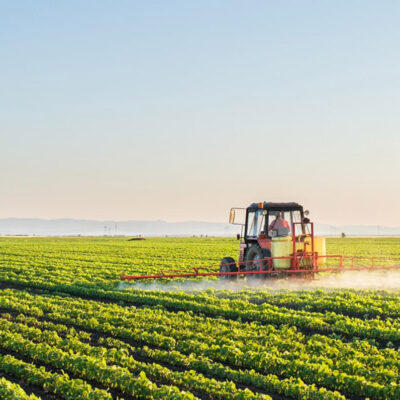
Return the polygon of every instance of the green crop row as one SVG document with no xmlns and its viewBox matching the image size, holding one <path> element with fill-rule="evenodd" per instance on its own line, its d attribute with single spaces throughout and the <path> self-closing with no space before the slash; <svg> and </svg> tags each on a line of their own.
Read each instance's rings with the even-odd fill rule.
<svg viewBox="0 0 400 400">
<path fill-rule="evenodd" d="M 234 369 L 203 356 L 197 356 L 193 353 L 186 355 L 177 351 L 167 351 L 159 349 L 152 349 L 145 346 L 136 348 L 120 340 L 112 338 L 100 338 L 100 343 L 120 349 L 125 349 L 129 352 L 136 353 L 144 357 L 182 368 L 189 368 L 220 379 L 229 379 L 240 384 L 257 388 L 281 395 L 287 396 L 294 399 L 323 400 L 341 400 L 346 398 L 336 391 L 332 392 L 324 388 L 318 388 L 313 385 L 307 385 L 300 379 L 296 378 L 280 379 L 275 375 L 271 374 L 265 375 L 258 373 L 254 370 Z"/>
<path fill-rule="evenodd" d="M 130 360 L 127 366 L 131 368 L 133 363 L 142 370 L 151 378 L 156 377 L 166 379 L 170 379 L 171 383 L 186 387 L 189 390 L 198 390 L 210 394 L 214 398 L 240 398 L 242 391 L 236 390 L 232 384 L 222 384 L 215 381 L 211 381 L 202 377 L 201 373 L 224 380 L 228 379 L 241 384 L 288 396 L 295 399 L 303 399 L 306 395 L 307 399 L 344 399 L 339 393 L 333 393 L 323 388 L 318 389 L 312 385 L 308 385 L 297 379 L 279 379 L 273 375 L 262 375 L 254 371 L 236 370 L 202 357 L 197 358 L 192 354 L 188 356 L 176 351 L 165 351 L 140 347 L 136 349 L 132 346 L 118 340 L 110 338 L 100 338 L 100 342 L 114 349 L 119 348 L 134 352 L 141 357 L 188 370 L 193 370 L 199 372 L 194 379 L 191 372 L 184 374 L 167 371 L 157 366 L 140 363 Z M 87 336 L 72 329 L 73 333 L 66 326 L 58 324 L 53 325 L 47 321 L 43 323 L 31 318 L 20 315 L 15 319 L 22 322 L 34 322 L 39 329 L 30 329 L 24 326 L 0 322 L 0 326 L 21 333 L 33 340 L 50 340 L 61 348 L 77 351 L 88 350 L 107 359 L 109 352 L 98 348 L 94 349 L 82 344 L 78 341 L 71 339 L 63 342 L 57 335 L 45 333 L 44 327 L 53 331 L 69 332 L 70 337 Z M 119 364 L 122 358 L 126 358 L 126 353 L 112 359 Z M 78 344 L 79 348 L 69 348 L 71 342 Z M 246 398 L 252 398 L 251 391 L 246 391 Z M 186 374 L 188 378 L 187 382 L 182 381 Z M 156 374 L 154 374 L 153 368 L 156 368 Z M 204 381 L 207 387 L 202 387 Z"/>
<path fill-rule="evenodd" d="M 348 365 L 353 368 L 353 373 L 339 372 L 325 354 L 319 354 L 317 358 L 310 360 L 308 355 L 310 348 L 299 348 L 289 357 L 281 355 L 279 351 L 275 352 L 273 346 L 267 347 L 267 351 L 249 339 L 246 344 L 240 341 L 236 345 L 233 341 L 223 342 L 214 341 L 212 335 L 207 335 L 198 340 L 190 329 L 187 333 L 176 331 L 167 331 L 175 337 L 174 341 L 161 333 L 145 331 L 146 325 L 140 328 L 140 319 L 131 320 L 124 318 L 124 308 L 114 304 L 100 304 L 92 302 L 59 298 L 54 299 L 56 305 L 52 306 L 53 298 L 44 297 L 42 306 L 39 301 L 35 301 L 36 307 L 40 306 L 42 315 L 46 309 L 46 317 L 65 323 L 73 324 L 117 337 L 136 341 L 168 350 L 173 348 L 185 354 L 194 354 L 240 368 L 253 369 L 262 373 L 266 371 L 289 378 L 294 377 L 300 378 L 307 383 L 314 383 L 354 395 L 362 393 L 366 396 L 377 398 L 385 398 L 387 393 L 396 393 L 397 385 L 389 380 L 394 378 L 390 371 L 381 370 L 381 380 L 391 384 L 387 385 L 371 382 L 355 373 L 359 365 Z M 140 310 L 134 309 L 135 316 L 140 312 L 146 313 L 148 319 L 157 321 L 161 317 L 172 320 L 166 325 L 176 325 L 177 321 L 171 322 L 181 314 L 167 313 L 161 310 L 147 309 Z M 318 336 L 314 336 L 316 341 L 313 345 L 318 344 Z M 133 329 L 131 325 L 135 320 L 136 325 Z M 92 307 L 97 309 L 97 313 L 93 313 Z M 74 309 L 73 303 L 80 307 Z M 16 301 L 11 302 L 15 308 Z M 219 326 L 216 319 L 214 325 Z M 222 328 L 226 322 L 222 321 Z M 55 308 L 61 309 L 58 313 Z M 194 319 L 200 320 L 199 316 Z"/>
<path fill-rule="evenodd" d="M 190 311 L 215 317 L 219 316 L 243 321 L 256 322 L 267 324 L 284 324 L 293 325 L 303 329 L 327 333 L 343 334 L 368 339 L 377 339 L 383 341 L 391 341 L 400 342 L 400 320 L 394 319 L 387 319 L 383 320 L 379 318 L 363 320 L 334 313 L 320 313 L 298 310 L 293 310 L 264 303 L 258 306 L 243 300 L 220 299 L 216 297 L 185 294 L 187 293 L 166 293 L 135 290 L 121 293 L 96 289 L 80 288 L 81 295 L 123 301 L 128 304 L 152 306 L 159 305 L 161 300 L 163 306 L 175 311 Z"/>
<path fill-rule="evenodd" d="M 12 382 L 4 378 L 0 378 L 0 398 L 4 400 L 41 400 L 33 394 L 29 395 L 17 384 Z"/>
<path fill-rule="evenodd" d="M 23 380 L 29 384 L 38 386 L 47 391 L 58 395 L 67 400 L 74 400 L 78 399 L 87 400 L 112 400 L 112 396 L 105 391 L 97 388 L 93 389 L 89 384 L 79 379 L 70 379 L 68 375 L 64 373 L 60 374 L 47 371 L 44 367 L 37 368 L 34 364 L 25 362 L 10 355 L 0 355 L 0 371 L 8 374 Z M 24 397 L 23 393 L 17 390 L 14 393 L 10 392 L 10 397 L 4 397 L 6 392 L 2 392 L 0 387 L 0 399 L 39 399 L 35 396 L 29 397 Z"/>
<path fill-rule="evenodd" d="M 238 242 L 231 238 L 148 238 L 142 241 L 128 241 L 128 238 L 0 238 L 0 281 L 22 281 L 27 285 L 44 284 L 52 286 L 61 284 L 95 286 L 106 288 L 112 288 L 117 284 L 122 273 L 133 274 L 156 273 L 160 271 L 179 270 L 200 266 L 217 265 L 224 256 L 238 257 Z M 327 238 L 327 251 L 332 254 L 357 255 L 377 255 L 391 257 L 400 257 L 399 238 L 375 239 L 339 239 Z"/>
<path fill-rule="evenodd" d="M 220 298 L 235 300 L 240 300 L 259 305 L 265 303 L 278 306 L 315 312 L 324 312 L 331 311 L 337 313 L 344 313 L 351 316 L 358 316 L 362 318 L 400 318 L 400 311 L 398 305 L 399 297 L 388 291 L 363 291 L 365 292 L 347 290 L 327 292 L 321 290 L 315 291 L 286 291 L 276 292 L 256 290 L 245 290 L 238 292 L 223 290 L 216 292 L 212 290 L 208 292 L 214 294 Z"/>
<path fill-rule="evenodd" d="M 322 352 L 334 362 L 342 360 L 347 361 L 355 359 L 364 363 L 367 367 L 374 363 L 375 368 L 383 368 L 390 362 L 392 368 L 398 368 L 400 360 L 395 350 L 385 349 L 379 350 L 366 342 L 355 341 L 351 343 L 344 343 L 339 340 L 329 339 L 321 335 L 305 336 L 293 329 L 289 329 L 283 326 L 279 329 L 270 325 L 245 324 L 230 320 L 217 320 L 210 318 L 198 317 L 185 313 L 170 313 L 152 308 L 137 309 L 131 307 L 127 308 L 114 304 L 105 304 L 89 301 L 74 299 L 51 297 L 51 301 L 46 297 L 39 298 L 11 290 L 10 294 L 18 294 L 18 301 L 12 301 L 12 309 L 22 312 L 29 312 L 34 315 L 42 315 L 45 311 L 48 317 L 55 318 L 62 322 L 77 323 L 84 324 L 86 329 L 95 329 L 98 325 L 106 332 L 114 331 L 121 335 L 127 334 L 133 340 L 164 348 L 174 348 L 176 340 L 191 339 L 197 328 L 196 339 L 212 345 L 216 344 L 229 346 L 233 345 L 244 350 L 253 350 L 255 346 L 268 347 L 271 353 L 274 348 L 285 354 L 290 350 L 289 355 L 297 351 L 317 356 Z M 0 299 L 0 305 L 11 303 Z M 30 311 L 31 303 L 36 305 Z M 181 322 L 171 324 L 170 320 Z M 86 318 L 81 318 L 83 312 Z M 180 326 L 178 331 L 175 326 Z M 164 303 L 160 299 L 159 304 Z M 130 328 L 134 323 L 134 329 Z"/>
<path fill-rule="evenodd" d="M 17 333 L 23 337 L 35 342 L 50 344 L 68 353 L 84 355 L 99 359 L 99 364 L 102 360 L 111 365 L 116 365 L 127 368 L 135 374 L 139 374 L 143 372 L 151 379 L 164 382 L 181 387 L 190 391 L 201 392 L 207 394 L 210 398 L 217 399 L 230 399 L 234 400 L 247 399 L 269 400 L 269 396 L 253 394 L 250 390 L 245 390 L 237 389 L 233 382 L 222 382 L 209 379 L 200 374 L 194 374 L 194 371 L 189 370 L 184 372 L 173 371 L 158 364 L 141 362 L 128 355 L 125 350 L 111 349 L 98 346 L 92 346 L 86 343 L 81 342 L 78 338 L 70 335 L 64 340 L 54 331 L 50 331 L 29 327 L 20 323 L 15 323 L 5 320 L 0 320 L 0 329 L 6 331 Z"/>
<path fill-rule="evenodd" d="M 168 386 L 162 386 L 158 387 L 148 379 L 144 373 L 140 372 L 138 376 L 134 376 L 125 368 L 114 366 L 108 366 L 104 360 L 100 360 L 94 357 L 72 354 L 66 352 L 57 348 L 44 343 L 35 343 L 29 340 L 25 339 L 19 334 L 14 332 L 0 331 L 0 344 L 1 348 L 27 356 L 58 369 L 68 371 L 72 374 L 80 376 L 86 379 L 92 380 L 109 387 L 119 390 L 127 395 L 147 399 L 195 399 L 191 394 L 179 391 L 176 387 Z"/>
<path fill-rule="evenodd" d="M 162 270 L 166 271 L 219 263 L 222 258 L 227 255 L 237 255 L 237 242 L 230 238 L 198 238 L 194 239 L 186 238 L 151 238 L 146 240 L 129 242 L 127 238 L 0 238 L 0 266 L 0 281 L 23 281 L 26 285 L 39 284 L 53 285 L 64 284 L 94 285 L 110 288 L 117 284 L 122 273 L 156 273 Z"/>
</svg>

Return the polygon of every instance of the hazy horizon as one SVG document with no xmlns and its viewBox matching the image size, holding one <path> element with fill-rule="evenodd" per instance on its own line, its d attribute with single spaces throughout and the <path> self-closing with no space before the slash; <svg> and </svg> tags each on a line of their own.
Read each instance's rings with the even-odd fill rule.
<svg viewBox="0 0 400 400">
<path fill-rule="evenodd" d="M 179 222 L 170 222 L 158 220 L 154 221 L 135 221 L 89 220 L 67 219 L 12 219 L 0 219 L 0 235 L 23 235 L 56 236 L 78 235 L 83 236 L 116 236 L 123 235 L 162 236 L 205 236 L 227 236 L 234 237 L 241 231 L 241 227 L 236 225 L 230 225 L 226 222 L 187 221 Z M 335 226 L 326 224 L 314 223 L 314 231 L 316 235 L 329 236 L 339 236 L 343 232 L 348 236 L 400 236 L 400 226 L 394 227 L 364 225 L 360 226 Z"/>
<path fill-rule="evenodd" d="M 77 221 L 109 223 L 111 224 L 120 223 L 138 222 L 142 223 L 153 223 L 182 224 L 198 223 L 211 224 L 224 224 L 229 225 L 228 218 L 224 221 L 195 220 L 181 220 L 149 219 L 100 219 L 78 218 L 69 217 L 63 218 L 47 218 L 25 217 L 2 217 L 0 220 L 23 220 L 46 221 Z M 400 224 L 398 225 L 373 224 L 369 223 L 361 224 L 332 224 L 322 221 L 312 221 L 316 224 L 330 226 L 333 228 L 348 227 L 376 227 L 377 229 L 382 228 L 400 228 Z"/>
<path fill-rule="evenodd" d="M 64 218 L 110 220 L 147 220 L 227 222 L 230 207 L 246 207 L 254 201 L 296 201 L 311 211 L 312 221 L 334 225 L 373 225 L 400 226 L 400 209 L 392 200 L 400 198 L 400 114 L 400 54 L 397 50 L 400 37 L 400 2 L 351 1 L 321 2 L 226 1 L 120 2 L 116 3 L 90 0 L 81 3 L 75 0 L 67 3 L 39 2 L 3 2 L 0 6 L 0 88 L 0 218 Z"/>
</svg>

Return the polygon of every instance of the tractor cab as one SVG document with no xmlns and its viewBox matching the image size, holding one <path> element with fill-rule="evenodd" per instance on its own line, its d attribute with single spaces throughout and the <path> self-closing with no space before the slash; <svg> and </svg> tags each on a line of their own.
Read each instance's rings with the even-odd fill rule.
<svg viewBox="0 0 400 400">
<path fill-rule="evenodd" d="M 310 221 L 303 215 L 308 215 L 308 211 L 303 212 L 303 207 L 297 203 L 277 203 L 266 202 L 262 203 L 253 203 L 245 209 L 236 208 L 232 208 L 230 215 L 230 224 L 242 225 L 242 229 L 240 237 L 247 243 L 261 239 L 271 239 L 275 237 L 282 237 L 291 235 L 295 233 L 296 235 L 305 234 L 306 229 L 302 222 L 307 223 Z M 244 221 L 236 221 L 237 211 L 241 211 L 245 210 Z M 294 228 L 296 232 L 292 232 Z"/>
<path fill-rule="evenodd" d="M 296 230 L 299 223 L 303 222 L 304 216 L 303 207 L 296 203 L 265 203 L 252 203 L 246 210 L 246 215 L 243 234 L 243 238 L 245 241 L 278 237 L 288 236 L 292 234 L 293 222 Z M 301 232 L 297 234 L 303 233 L 303 229 L 300 228 Z"/>
</svg>

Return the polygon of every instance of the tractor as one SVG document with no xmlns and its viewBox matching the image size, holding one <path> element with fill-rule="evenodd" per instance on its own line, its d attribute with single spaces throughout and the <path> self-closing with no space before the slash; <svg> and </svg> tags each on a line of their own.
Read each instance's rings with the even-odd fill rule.
<svg viewBox="0 0 400 400">
<path fill-rule="evenodd" d="M 307 217 L 310 213 L 299 204 L 294 202 L 283 203 L 264 202 L 260 203 L 253 203 L 245 209 L 241 208 L 231 208 L 229 220 L 231 224 L 241 225 L 241 233 L 236 236 L 240 241 L 238 263 L 231 257 L 223 257 L 219 269 L 221 279 L 234 279 L 239 275 L 245 275 L 249 278 L 263 278 L 292 271 L 308 273 L 325 263 L 325 239 L 321 237 L 314 237 L 314 226 Z M 245 211 L 244 222 L 236 222 L 237 211 Z"/>
</svg>

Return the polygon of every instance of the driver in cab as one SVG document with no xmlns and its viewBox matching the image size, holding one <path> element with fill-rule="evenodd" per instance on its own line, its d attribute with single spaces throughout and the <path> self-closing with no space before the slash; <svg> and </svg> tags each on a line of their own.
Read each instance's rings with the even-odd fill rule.
<svg viewBox="0 0 400 400">
<path fill-rule="evenodd" d="M 277 230 L 278 236 L 285 235 L 289 234 L 290 230 L 290 226 L 288 222 L 282 217 L 282 213 L 277 211 L 276 218 L 269 226 L 269 231 Z"/>
</svg>

